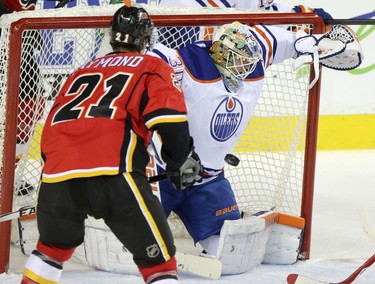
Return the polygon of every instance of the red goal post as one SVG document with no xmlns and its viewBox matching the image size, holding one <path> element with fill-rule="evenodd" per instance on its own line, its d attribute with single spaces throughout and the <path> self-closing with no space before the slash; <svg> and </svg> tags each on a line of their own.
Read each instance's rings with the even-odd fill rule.
<svg viewBox="0 0 375 284">
<path fill-rule="evenodd" d="M 42 58 L 41 53 L 46 53 L 58 43 L 79 57 L 73 58 L 72 62 L 84 63 L 83 59 L 94 58 L 101 48 L 104 33 L 108 28 L 111 17 L 120 5 L 111 5 L 107 7 L 85 7 L 16 13 L 3 16 L 0 20 L 1 29 L 0 52 L 1 65 L 0 102 L 0 141 L 1 147 L 0 214 L 4 214 L 18 209 L 22 206 L 35 204 L 36 198 L 35 192 L 20 194 L 15 191 L 25 179 L 29 179 L 31 184 L 36 187 L 41 168 L 40 161 L 39 142 L 43 121 L 48 109 L 64 79 L 74 68 L 67 69 L 63 63 L 59 66 L 60 54 L 51 52 L 48 58 Z M 240 166 L 236 168 L 227 167 L 227 174 L 233 185 L 240 209 L 246 212 L 269 209 L 274 206 L 276 210 L 301 216 L 306 220 L 302 248 L 305 257 L 309 259 L 312 215 L 318 119 L 319 111 L 320 79 L 310 91 L 307 86 L 314 76 L 314 71 L 305 66 L 301 73 L 290 71 L 290 61 L 279 70 L 271 71 L 264 92 L 264 103 L 260 102 L 254 117 L 235 151 L 241 160 Z M 324 22 L 314 14 L 282 13 L 261 13 L 256 11 L 229 9 L 193 9 L 165 8 L 143 5 L 152 17 L 156 27 L 210 27 L 237 21 L 247 24 L 286 25 L 309 25 L 315 33 L 324 33 Z M 42 32 L 42 51 L 35 52 L 42 76 L 43 101 L 27 120 L 27 133 L 20 135 L 17 125 L 30 113 L 24 113 L 19 107 L 23 100 L 20 96 L 21 65 L 31 32 Z M 0 273 L 6 271 L 9 263 L 11 221 L 0 222 Z M 15 168 L 16 143 L 26 146 L 21 159 Z M 101 34 L 99 42 L 85 44 L 87 34 Z M 79 40 L 71 41 L 69 37 L 84 30 Z M 60 32 L 69 31 L 65 42 L 61 42 Z M 279 101 L 273 109 L 273 100 L 276 95 Z M 50 31 L 53 35 L 53 40 L 49 39 Z M 295 108 L 295 112 L 283 112 Z"/>
</svg>

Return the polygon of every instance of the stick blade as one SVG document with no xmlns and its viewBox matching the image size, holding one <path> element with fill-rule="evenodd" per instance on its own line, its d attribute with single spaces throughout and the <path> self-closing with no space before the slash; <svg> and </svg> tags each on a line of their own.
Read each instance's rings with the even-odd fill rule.
<svg viewBox="0 0 375 284">
<path fill-rule="evenodd" d="M 221 275 L 222 269 L 222 264 L 219 260 L 215 259 L 207 258 L 199 256 L 187 254 L 179 252 L 176 252 L 177 263 L 178 265 L 178 269 L 198 275 L 202 277 L 214 279 L 219 279 Z"/>
</svg>

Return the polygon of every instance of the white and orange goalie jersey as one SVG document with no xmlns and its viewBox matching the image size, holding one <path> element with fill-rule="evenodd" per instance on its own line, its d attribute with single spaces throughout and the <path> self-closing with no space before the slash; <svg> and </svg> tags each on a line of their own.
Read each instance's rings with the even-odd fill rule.
<svg viewBox="0 0 375 284">
<path fill-rule="evenodd" d="M 245 80 L 242 87 L 235 93 L 228 92 L 223 83 L 222 78 L 209 53 L 210 41 L 201 42 L 181 48 L 176 51 L 157 43 L 153 52 L 169 63 L 175 70 L 176 75 L 181 79 L 182 87 L 188 109 L 188 118 L 191 134 L 194 139 L 195 146 L 207 173 L 205 181 L 210 180 L 222 171 L 225 163 L 224 157 L 227 153 L 231 153 L 249 121 L 257 104 L 264 81 L 265 70 L 269 65 L 281 62 L 296 55 L 294 47 L 295 37 L 292 33 L 280 28 L 274 27 L 257 26 L 250 29 L 252 33 L 260 44 L 262 56 L 255 69 Z"/>
</svg>

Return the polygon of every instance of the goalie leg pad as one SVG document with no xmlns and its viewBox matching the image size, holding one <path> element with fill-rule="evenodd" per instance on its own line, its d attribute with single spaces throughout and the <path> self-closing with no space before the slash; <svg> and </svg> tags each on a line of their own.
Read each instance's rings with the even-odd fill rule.
<svg viewBox="0 0 375 284">
<path fill-rule="evenodd" d="M 245 272 L 261 264 L 265 253 L 265 248 L 268 238 L 269 232 L 269 228 L 267 228 L 264 219 L 256 217 L 250 217 L 231 221 L 229 220 L 225 221 L 220 233 L 219 247 L 217 257 L 223 264 L 222 274 L 237 274 Z"/>
<path fill-rule="evenodd" d="M 269 237 L 266 246 L 266 252 L 262 263 L 271 264 L 294 264 L 298 259 L 301 246 L 302 242 L 302 234 L 305 223 L 303 218 L 283 213 L 279 213 L 277 223 L 272 224 L 270 230 Z"/>
<path fill-rule="evenodd" d="M 291 264 L 297 261 L 301 243 L 301 236 L 305 223 L 303 218 L 282 213 L 267 211 L 262 211 L 249 217 L 242 219 L 230 221 L 230 220 L 225 221 L 220 233 L 217 257 L 222 263 L 222 274 L 237 274 L 245 272 L 257 266 L 262 263 L 283 264 Z"/>
<path fill-rule="evenodd" d="M 301 238 L 302 230 L 297 228 L 292 227 L 285 225 L 278 224 L 274 224 L 271 228 L 269 238 L 266 247 L 266 253 L 263 260 L 263 263 L 268 264 L 294 264 L 298 259 L 299 254 L 301 245 Z"/>
<path fill-rule="evenodd" d="M 20 247 L 23 254 L 29 256 L 36 246 L 39 238 L 39 236 L 35 229 L 37 226 L 37 219 L 29 219 L 27 220 L 20 220 L 17 222 L 12 222 L 11 240 L 13 244 Z"/>
</svg>

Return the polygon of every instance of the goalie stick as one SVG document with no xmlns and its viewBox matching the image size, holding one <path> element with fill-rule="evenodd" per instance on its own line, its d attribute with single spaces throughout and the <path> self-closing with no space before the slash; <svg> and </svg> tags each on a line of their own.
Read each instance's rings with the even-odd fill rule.
<svg viewBox="0 0 375 284">
<path fill-rule="evenodd" d="M 28 219 L 35 218 L 36 208 L 36 207 L 34 204 L 33 206 L 29 206 L 23 207 L 18 210 L 13 212 L 7 213 L 0 215 L 0 222 L 3 222 L 20 218 L 21 220 L 24 219 Z"/>
<path fill-rule="evenodd" d="M 287 278 L 287 283 L 290 284 L 348 284 L 353 283 L 353 282 L 364 270 L 372 265 L 375 261 L 375 254 L 374 254 L 362 265 L 348 277 L 344 280 L 340 282 L 326 282 L 313 279 L 303 275 L 297 274 L 289 274 Z"/>
<path fill-rule="evenodd" d="M 227 164 L 235 167 L 239 165 L 240 161 L 238 157 L 232 154 L 226 154 L 225 158 L 224 159 Z M 150 183 L 161 181 L 167 179 L 168 177 L 166 173 L 165 173 L 149 177 L 148 179 Z"/>
<path fill-rule="evenodd" d="M 222 269 L 222 264 L 220 260 L 200 256 L 183 253 L 177 251 L 176 253 L 177 265 L 179 270 L 189 272 L 196 275 L 207 278 L 215 279 L 219 279 L 221 275 Z"/>
</svg>

